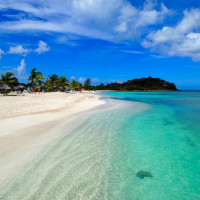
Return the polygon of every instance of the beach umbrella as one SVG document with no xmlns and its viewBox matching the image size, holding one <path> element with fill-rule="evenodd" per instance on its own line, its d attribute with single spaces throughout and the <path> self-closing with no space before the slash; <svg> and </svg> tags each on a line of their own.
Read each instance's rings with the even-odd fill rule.
<svg viewBox="0 0 200 200">
<path fill-rule="evenodd" d="M 66 92 L 68 92 L 72 89 L 70 87 L 66 87 Z"/>
<path fill-rule="evenodd" d="M 23 85 L 18 85 L 19 89 L 24 89 L 26 87 Z"/>
<path fill-rule="evenodd" d="M 10 90 L 12 88 L 6 84 L 4 84 L 0 86 L 0 89 L 3 90 Z"/>
<path fill-rule="evenodd" d="M 15 86 L 14 89 L 16 90 L 20 89 L 24 89 L 26 87 L 23 85 L 17 85 L 19 86 Z"/>
<path fill-rule="evenodd" d="M 4 84 L 0 86 L 0 90 L 3 90 L 3 94 L 6 95 L 7 95 L 7 91 L 12 89 L 11 88 L 11 87 L 6 84 Z"/>
</svg>

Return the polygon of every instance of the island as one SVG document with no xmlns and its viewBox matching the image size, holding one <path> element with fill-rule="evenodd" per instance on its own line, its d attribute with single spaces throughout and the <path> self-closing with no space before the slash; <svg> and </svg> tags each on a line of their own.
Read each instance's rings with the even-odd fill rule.
<svg viewBox="0 0 200 200">
<path fill-rule="evenodd" d="M 127 91 L 178 91 L 175 84 L 161 79 L 159 78 L 154 78 L 150 76 L 148 78 L 144 78 L 129 80 L 125 82 L 121 82 L 121 81 L 104 85 L 103 83 L 95 87 L 93 87 L 93 89 L 100 90 L 108 90 Z"/>
</svg>

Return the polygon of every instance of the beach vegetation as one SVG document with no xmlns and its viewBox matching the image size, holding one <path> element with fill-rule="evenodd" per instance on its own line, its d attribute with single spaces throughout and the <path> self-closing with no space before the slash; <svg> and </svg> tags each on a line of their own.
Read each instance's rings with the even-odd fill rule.
<svg viewBox="0 0 200 200">
<path fill-rule="evenodd" d="M 35 71 L 38 69 L 34 68 L 33 68 L 28 79 L 27 79 L 30 83 L 32 87 L 36 86 L 37 85 L 41 85 L 45 82 L 43 80 L 45 79 L 42 73 L 42 72 Z"/>
<path fill-rule="evenodd" d="M 69 81 L 66 76 L 59 76 L 56 74 L 49 75 L 45 82 L 45 78 L 42 73 L 36 70 L 38 69 L 33 68 L 28 79 L 29 84 L 19 83 L 21 84 L 20 89 L 19 84 L 17 79 L 12 72 L 7 72 L 6 74 L 2 74 L 0 80 L 1 88 L 0 86 L 1 91 L 5 91 L 5 94 L 7 94 L 7 91 L 14 89 L 23 90 L 31 86 L 31 87 L 36 88 L 40 88 L 45 90 L 48 92 L 54 91 L 52 92 L 60 91 L 64 92 L 70 90 L 70 88 L 74 90 L 81 91 L 82 89 L 89 90 L 105 90 L 128 91 L 169 91 L 177 91 L 175 84 L 164 80 L 163 79 L 150 77 L 146 78 L 135 79 L 124 82 L 121 81 L 112 83 L 105 84 L 101 83 L 100 85 L 91 85 L 91 79 L 87 78 L 83 84 L 75 80 Z M 23 89 L 22 87 L 23 84 Z"/>
<path fill-rule="evenodd" d="M 83 87 L 82 83 L 79 82 L 75 80 L 72 80 L 71 85 L 70 83 L 70 87 L 74 89 L 75 90 L 81 91 L 83 88 Z"/>
<path fill-rule="evenodd" d="M 56 85 L 61 91 L 65 91 L 66 87 L 69 86 L 69 80 L 65 77 L 67 76 L 60 76 L 58 80 L 57 80 L 55 84 L 56 84 Z"/>
<path fill-rule="evenodd" d="M 110 83 L 106 85 L 102 84 L 99 85 L 95 87 L 95 89 L 100 90 L 110 90 L 129 91 L 144 91 L 161 90 L 172 90 L 176 91 L 177 89 L 174 83 L 171 83 L 166 81 L 159 78 L 147 77 L 149 78 L 145 78 L 129 80 L 126 82 L 120 82 Z"/>
<path fill-rule="evenodd" d="M 47 77 L 46 81 L 44 85 L 46 86 L 48 92 L 49 91 L 56 91 L 58 88 L 57 84 L 56 84 L 59 79 L 59 76 L 56 74 L 51 74 L 53 75 L 48 75 L 48 79 Z"/>
<path fill-rule="evenodd" d="M 90 90 L 92 88 L 91 85 L 91 79 L 89 78 L 87 78 L 84 83 L 84 87 L 86 90 Z"/>
<path fill-rule="evenodd" d="M 71 85 L 70 85 L 73 89 L 77 89 L 78 87 L 78 82 L 76 80 L 72 80 Z"/>
<path fill-rule="evenodd" d="M 52 74 L 51 76 L 49 75 L 44 84 L 45 88 L 46 86 L 47 91 L 59 91 L 57 90 L 65 91 L 66 87 L 69 86 L 69 80 L 65 77 L 67 76 L 60 76 L 60 77 L 56 74 Z"/>
<path fill-rule="evenodd" d="M 1 74 L 0 84 L 4 95 L 7 95 L 8 91 L 14 88 L 14 85 L 15 87 L 18 83 L 18 79 L 15 77 L 13 72 L 8 72 L 4 74 Z"/>
</svg>

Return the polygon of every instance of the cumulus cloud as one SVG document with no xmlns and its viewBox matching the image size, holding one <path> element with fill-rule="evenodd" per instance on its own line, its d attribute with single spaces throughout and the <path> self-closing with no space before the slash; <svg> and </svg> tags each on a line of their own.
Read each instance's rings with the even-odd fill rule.
<svg viewBox="0 0 200 200">
<path fill-rule="evenodd" d="M 149 34 L 146 40 L 144 40 L 143 45 L 144 47 L 153 49 L 151 50 L 154 51 L 160 51 L 170 56 L 192 57 L 194 61 L 200 61 L 200 34 L 199 30 L 200 24 L 200 10 L 198 9 L 190 9 L 192 10 L 188 10 L 184 11 L 184 16 L 183 18 L 177 25 L 172 27 L 168 26 L 163 27 L 161 30 L 156 31 Z"/>
<path fill-rule="evenodd" d="M 17 68 L 18 75 L 23 75 L 21 74 L 25 73 L 26 63 L 25 65 L 25 61 L 26 60 L 22 59 L 20 64 Z"/>
<path fill-rule="evenodd" d="M 5 54 L 3 50 L 1 48 L 0 51 L 0 59 L 1 59 L 3 54 Z"/>
<path fill-rule="evenodd" d="M 38 48 L 34 51 L 37 52 L 39 54 L 41 54 L 50 50 L 50 49 L 47 44 L 48 43 L 42 42 L 44 41 L 39 41 Z"/>
<path fill-rule="evenodd" d="M 47 44 L 48 43 L 42 42 L 44 41 L 39 41 L 38 46 L 39 47 L 34 50 L 31 49 L 27 49 L 25 48 L 21 45 L 19 45 L 14 47 L 10 47 L 7 53 L 10 54 L 20 54 L 25 56 L 29 53 L 34 51 L 39 54 L 41 54 L 50 50 L 50 49 Z M 0 49 L 0 56 L 5 53 Z"/>
<path fill-rule="evenodd" d="M 30 49 L 26 49 L 21 46 L 23 45 L 17 45 L 19 46 L 11 47 L 10 46 L 8 53 L 11 54 L 18 54 L 27 55 L 31 50 Z"/>
<path fill-rule="evenodd" d="M 19 66 L 15 68 L 13 68 L 14 73 L 17 73 L 17 77 L 20 79 L 26 79 L 26 75 L 27 77 L 26 72 L 26 66 L 25 61 L 26 60 L 22 59 Z"/>
<path fill-rule="evenodd" d="M 128 3 L 121 8 L 121 14 L 118 18 L 118 25 L 115 27 L 115 31 L 120 32 L 126 32 L 132 30 L 133 30 L 137 31 L 139 28 L 157 24 L 157 23 L 161 22 L 164 18 L 164 17 L 170 13 L 169 9 L 163 4 L 161 5 L 161 9 L 157 11 L 157 10 L 154 9 L 154 7 L 150 1 L 147 4 L 147 1 L 144 5 L 144 8 L 141 10 L 137 9 L 130 4 L 128 4 Z M 151 7 L 150 5 L 151 3 Z"/>
</svg>

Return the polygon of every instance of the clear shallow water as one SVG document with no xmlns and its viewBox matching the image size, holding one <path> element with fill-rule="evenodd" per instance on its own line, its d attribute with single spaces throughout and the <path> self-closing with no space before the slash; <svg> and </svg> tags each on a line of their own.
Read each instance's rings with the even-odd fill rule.
<svg viewBox="0 0 200 200">
<path fill-rule="evenodd" d="M 119 149 L 117 159 L 122 161 L 120 165 L 118 161 L 120 174 L 128 174 L 124 181 L 125 183 L 121 193 L 121 199 L 134 199 L 200 199 L 200 114 L 200 92 L 112 92 L 108 92 L 107 95 L 111 95 L 115 98 L 120 99 L 125 99 L 131 101 L 137 101 L 149 104 L 151 108 L 137 116 L 129 117 L 122 128 L 124 131 L 118 141 L 119 145 Z M 140 170 L 144 170 L 152 173 L 153 177 L 149 178 L 140 179 L 130 176 Z M 125 180 L 130 179 L 129 183 Z"/>
<path fill-rule="evenodd" d="M 11 181 L 2 188 L 0 192 L 0 199 L 73 199 L 104 199 L 119 200 L 123 199 L 144 200 L 171 200 L 175 199 L 192 200 L 200 199 L 200 119 L 199 115 L 200 111 L 200 93 L 196 92 L 106 92 L 105 94 L 110 96 L 115 99 L 126 100 L 126 103 L 114 109 L 95 113 L 91 116 L 83 116 L 84 123 L 66 135 L 42 156 L 34 161 Z M 135 175 L 140 171 L 145 171 L 151 173 L 152 177 L 141 178 Z M 67 126 L 58 131 L 65 133 Z"/>
</svg>

